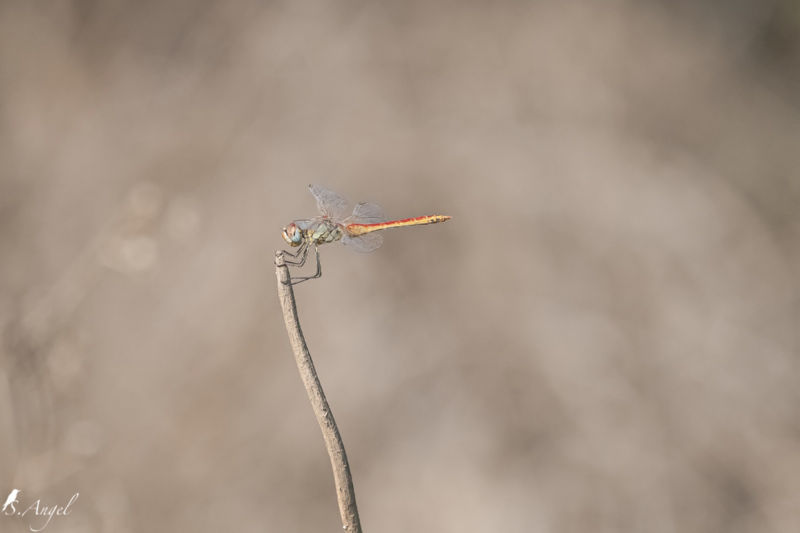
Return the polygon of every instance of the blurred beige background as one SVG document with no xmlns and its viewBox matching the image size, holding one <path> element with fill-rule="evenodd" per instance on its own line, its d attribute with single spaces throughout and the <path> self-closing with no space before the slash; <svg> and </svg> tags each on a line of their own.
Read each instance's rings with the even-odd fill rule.
<svg viewBox="0 0 800 533">
<path fill-rule="evenodd" d="M 393 231 L 375 254 L 355 254 L 338 244 L 322 248 L 324 277 L 296 288 L 302 324 L 350 455 L 362 523 L 369 532 L 797 532 L 800 528 L 800 350 L 798 346 L 800 222 L 800 7 L 795 1 L 679 2 L 139 2 L 37 2 L 5 0 L 0 8 L 0 498 L 18 487 L 21 502 L 62 503 L 79 491 L 69 517 L 54 517 L 46 532 L 337 531 L 340 527 L 328 457 L 292 359 L 276 296 L 273 255 L 286 222 L 316 214 L 307 183 L 321 183 L 355 200 L 376 201 L 395 217 L 440 213 L 454 216 L 447 224 Z M 29 517 L 0 516 L 0 531 L 27 531 Z"/>
</svg>

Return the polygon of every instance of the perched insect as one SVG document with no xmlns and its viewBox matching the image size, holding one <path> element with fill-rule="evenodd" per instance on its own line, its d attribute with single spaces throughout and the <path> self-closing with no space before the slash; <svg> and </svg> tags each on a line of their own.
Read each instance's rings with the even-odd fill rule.
<svg viewBox="0 0 800 533">
<path fill-rule="evenodd" d="M 292 278 L 292 284 L 320 277 L 321 273 L 318 245 L 339 241 L 359 252 L 370 252 L 378 248 L 383 243 L 383 238 L 379 231 L 389 228 L 430 224 L 446 221 L 452 217 L 444 215 L 430 215 L 411 218 L 387 221 L 380 206 L 372 203 L 359 203 L 349 213 L 347 200 L 336 193 L 318 185 L 309 185 L 309 189 L 316 200 L 320 216 L 309 219 L 293 221 L 283 229 L 282 236 L 289 245 L 299 249 L 294 253 L 284 252 L 294 259 L 286 262 L 293 266 L 301 266 L 305 264 L 309 249 L 313 246 L 317 263 L 316 274 L 309 276 Z"/>
</svg>

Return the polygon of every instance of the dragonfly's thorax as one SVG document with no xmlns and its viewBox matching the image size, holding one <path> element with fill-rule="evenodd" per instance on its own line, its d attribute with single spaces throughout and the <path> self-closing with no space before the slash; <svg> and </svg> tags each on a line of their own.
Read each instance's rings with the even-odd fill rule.
<svg viewBox="0 0 800 533">
<path fill-rule="evenodd" d="M 334 242 L 340 240 L 343 235 L 343 230 L 341 226 L 328 218 L 324 218 L 314 221 L 306 231 L 307 238 L 314 244 L 321 244 Z"/>
<path fill-rule="evenodd" d="M 325 217 L 321 217 L 316 219 L 306 220 L 298 220 L 291 223 L 283 230 L 282 235 L 284 239 L 289 245 L 294 247 L 299 246 L 304 242 L 318 245 L 337 241 L 341 239 L 344 233 L 342 226 Z"/>
</svg>

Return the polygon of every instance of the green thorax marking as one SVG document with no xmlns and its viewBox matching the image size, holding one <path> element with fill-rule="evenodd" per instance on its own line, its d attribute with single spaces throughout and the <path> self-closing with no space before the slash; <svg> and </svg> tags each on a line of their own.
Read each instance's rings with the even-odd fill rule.
<svg viewBox="0 0 800 533">
<path fill-rule="evenodd" d="M 315 244 L 321 244 L 333 242 L 340 240 L 343 235 L 342 229 L 339 225 L 328 219 L 323 219 L 314 227 L 307 229 L 307 234 L 310 241 Z"/>
</svg>

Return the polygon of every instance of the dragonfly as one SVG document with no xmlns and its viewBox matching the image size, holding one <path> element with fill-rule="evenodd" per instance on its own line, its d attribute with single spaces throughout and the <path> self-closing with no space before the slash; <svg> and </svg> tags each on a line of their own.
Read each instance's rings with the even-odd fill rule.
<svg viewBox="0 0 800 533">
<path fill-rule="evenodd" d="M 297 249 L 295 253 L 284 251 L 291 259 L 285 260 L 287 264 L 300 268 L 305 264 L 309 251 L 313 247 L 316 258 L 316 273 L 310 276 L 294 277 L 289 281 L 293 285 L 321 276 L 321 266 L 318 246 L 338 241 L 358 252 L 370 252 L 380 247 L 383 241 L 381 231 L 390 228 L 430 224 L 444 222 L 452 217 L 444 215 L 428 215 L 388 221 L 378 204 L 363 202 L 356 204 L 351 213 L 348 207 L 349 203 L 344 197 L 320 185 L 309 185 L 309 190 L 316 200 L 320 215 L 313 218 L 296 220 L 283 228 L 282 236 L 288 245 Z"/>
</svg>

